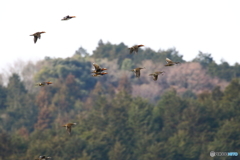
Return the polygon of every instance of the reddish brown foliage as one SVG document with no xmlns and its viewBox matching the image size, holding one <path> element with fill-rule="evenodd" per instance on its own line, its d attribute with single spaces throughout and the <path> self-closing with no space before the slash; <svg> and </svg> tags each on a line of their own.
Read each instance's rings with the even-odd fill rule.
<svg viewBox="0 0 240 160">
<path fill-rule="evenodd" d="M 160 63 L 159 67 L 153 64 L 151 64 L 151 61 L 145 61 L 142 66 L 146 66 L 147 72 L 147 73 L 142 74 L 140 78 L 145 82 L 141 85 L 133 84 L 133 90 L 132 94 L 135 96 L 141 96 L 149 99 L 152 100 L 156 98 L 163 93 L 166 89 L 171 88 L 172 88 L 176 89 L 177 93 L 181 94 L 190 89 L 193 93 L 198 94 L 202 93 L 204 91 L 208 91 L 212 90 L 215 86 L 219 85 L 223 88 L 225 88 L 228 83 L 225 81 L 218 78 L 214 78 L 210 76 L 207 74 L 205 69 L 203 69 L 199 63 L 185 63 L 180 65 L 176 65 L 171 67 L 164 67 Z M 163 71 L 167 72 L 162 76 L 161 74 L 159 77 L 157 81 L 153 81 L 149 75 L 150 73 L 155 71 Z"/>
<path fill-rule="evenodd" d="M 49 127 L 51 122 L 51 113 L 48 108 L 42 108 L 39 113 L 38 117 L 38 121 L 37 122 L 34 126 L 34 128 L 39 130 L 43 130 Z"/>
<path fill-rule="evenodd" d="M 26 127 L 21 127 L 17 132 L 18 134 L 26 139 L 28 138 L 29 134 L 29 132 Z"/>
</svg>

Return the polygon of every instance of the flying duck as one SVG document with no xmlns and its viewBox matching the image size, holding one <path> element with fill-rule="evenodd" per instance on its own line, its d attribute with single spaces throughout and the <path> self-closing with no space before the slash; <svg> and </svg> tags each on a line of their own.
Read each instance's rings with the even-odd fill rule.
<svg viewBox="0 0 240 160">
<path fill-rule="evenodd" d="M 179 64 L 181 62 L 174 62 L 168 58 L 166 58 L 166 60 L 167 64 L 164 66 L 172 66 L 176 64 Z"/>
<path fill-rule="evenodd" d="M 131 50 L 130 51 L 130 55 L 131 54 L 134 52 L 138 53 L 138 48 L 143 46 L 145 45 L 135 45 L 127 49 Z"/>
<path fill-rule="evenodd" d="M 103 72 L 101 71 L 108 70 L 106 68 L 102 68 L 98 65 L 94 63 L 93 64 L 93 65 L 95 69 L 92 73 Z"/>
<path fill-rule="evenodd" d="M 38 159 L 34 159 L 37 160 L 46 160 L 51 158 L 52 157 L 41 156 L 40 155 Z"/>
<path fill-rule="evenodd" d="M 156 81 L 158 79 L 158 75 L 162 75 L 160 74 L 164 75 L 162 74 L 166 72 L 163 71 L 159 71 L 161 72 L 155 72 L 151 74 L 148 75 L 151 76 L 152 76 L 154 81 Z"/>
<path fill-rule="evenodd" d="M 42 83 L 38 83 L 35 85 L 39 86 L 43 86 L 52 84 L 52 82 L 40 82 Z"/>
<path fill-rule="evenodd" d="M 65 16 L 62 20 L 61 18 L 62 21 L 68 20 L 74 18 L 76 18 L 76 16 L 70 16 L 69 15 Z"/>
<path fill-rule="evenodd" d="M 35 43 L 38 41 L 36 40 L 41 38 L 41 34 L 43 33 L 47 33 L 43 31 L 44 32 L 37 32 L 29 36 L 34 36 L 34 43 Z"/>
<path fill-rule="evenodd" d="M 76 125 L 76 123 L 68 123 L 62 126 L 67 128 L 66 129 L 68 132 L 70 136 L 71 131 L 71 127 L 74 125 Z"/>
<path fill-rule="evenodd" d="M 129 70 L 135 72 L 135 76 L 138 78 L 140 77 L 140 70 L 145 68 L 136 68 L 132 70 Z"/>
</svg>

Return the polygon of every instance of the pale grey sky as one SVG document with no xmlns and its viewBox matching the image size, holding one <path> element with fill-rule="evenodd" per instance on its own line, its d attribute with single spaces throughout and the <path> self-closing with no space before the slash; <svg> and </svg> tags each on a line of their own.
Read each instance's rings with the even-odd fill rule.
<svg viewBox="0 0 240 160">
<path fill-rule="evenodd" d="M 24 60 L 32 60 L 41 59 L 46 56 L 55 57 L 64 57 L 72 56 L 77 49 L 81 46 L 86 49 L 90 54 L 95 49 L 99 40 L 108 41 L 114 44 L 122 42 L 129 46 L 136 44 L 142 44 L 155 50 L 166 49 L 174 47 L 183 55 L 185 60 L 191 60 L 196 57 L 199 51 L 210 53 L 218 63 L 222 58 L 232 64 L 236 62 L 240 62 L 240 49 L 239 45 L 240 29 L 240 0 L 144 0 L 87 0 L 83 1 L 75 0 L 43 0 L 39 1 L 33 0 L 8 0 L 6 1 L 0 1 L 0 20 L 1 18 L 0 51 L 2 56 L 0 60 L 0 70 L 8 65 L 13 63 L 19 59 Z M 34 45 L 33 37 L 29 35 L 40 31 L 45 31 L 40 40 Z M 66 15 L 76 16 L 76 18 L 68 21 L 60 21 Z"/>
</svg>

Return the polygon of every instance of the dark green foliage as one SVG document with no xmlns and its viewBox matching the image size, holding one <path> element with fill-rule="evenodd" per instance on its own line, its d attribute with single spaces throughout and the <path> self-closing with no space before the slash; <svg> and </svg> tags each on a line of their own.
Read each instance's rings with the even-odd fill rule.
<svg viewBox="0 0 240 160">
<path fill-rule="evenodd" d="M 78 59 L 73 58 L 61 59 L 53 59 L 48 60 L 48 66 L 40 70 L 38 74 L 35 76 L 38 81 L 53 81 L 57 79 L 60 79 L 61 81 L 65 81 L 69 75 L 73 75 L 75 79 L 74 85 L 79 86 L 77 87 L 81 88 L 82 97 L 86 96 L 86 94 L 90 92 L 89 91 L 91 88 L 92 90 L 95 85 L 96 81 L 96 79 L 92 78 L 90 72 L 92 67 L 90 62 L 85 61 L 85 59 L 80 57 L 78 57 Z M 85 71 L 90 71 L 88 72 Z M 64 82 L 59 82 L 62 83 Z"/>
<path fill-rule="evenodd" d="M 199 53 L 197 57 L 192 61 L 195 62 L 199 62 L 202 66 L 206 67 L 213 62 L 213 57 L 212 59 L 211 54 L 201 52 L 200 50 Z"/>
<path fill-rule="evenodd" d="M 216 101 L 217 101 L 221 100 L 224 95 L 220 89 L 220 86 L 215 87 L 212 91 L 212 99 Z"/>
<path fill-rule="evenodd" d="M 199 157 L 206 157 L 203 159 L 208 159 L 206 155 L 212 150 L 219 151 L 240 151 L 239 132 L 240 113 L 238 109 L 240 98 L 236 89 L 239 88 L 238 79 L 232 81 L 230 85 L 222 92 L 218 86 L 210 93 L 203 93 L 199 95 L 197 99 L 187 98 L 187 99 L 179 97 L 175 90 L 170 90 L 163 95 L 157 105 L 155 106 L 139 97 L 135 98 L 123 90 L 117 94 L 110 95 L 105 94 L 106 90 L 99 82 L 91 95 L 93 101 L 91 109 L 86 109 L 79 113 L 74 107 L 69 110 L 65 108 L 61 108 L 52 104 L 42 108 L 40 103 L 36 129 L 33 132 L 28 124 L 25 128 L 20 128 L 17 132 L 8 134 L 4 133 L 0 135 L 0 147 L 5 153 L 1 152 L 2 159 L 9 159 L 13 158 L 24 159 L 32 159 L 42 155 L 47 155 L 62 160 L 68 159 L 109 160 L 121 159 L 132 160 L 146 160 L 151 159 L 155 160 L 162 159 L 166 160 L 171 159 L 186 160 L 202 159 Z M 75 94 L 75 79 L 73 75 L 69 75 L 64 83 L 67 92 L 54 93 L 60 96 L 66 94 L 65 101 L 69 104 L 74 105 L 70 98 L 78 98 L 71 93 L 72 90 Z M 62 126 L 63 121 L 53 112 L 55 108 L 65 111 L 69 114 L 67 115 L 59 111 L 55 111 L 61 114 L 61 118 L 78 123 L 72 129 L 70 137 Z M 20 122 L 14 121 L 11 122 L 14 127 L 22 121 L 27 124 L 22 116 L 18 116 L 17 112 L 6 112 L 13 118 L 18 118 Z M 46 95 L 50 87 L 44 87 L 42 92 Z M 7 129 L 4 118 L 2 125 Z M 72 109 L 77 113 L 71 113 Z"/>
<path fill-rule="evenodd" d="M 233 79 L 230 85 L 228 86 L 227 87 L 224 92 L 225 96 L 224 95 L 224 99 L 231 101 L 235 100 L 233 99 L 238 99 L 238 98 L 240 94 L 239 89 L 240 91 L 240 83 L 239 79 Z"/>
<path fill-rule="evenodd" d="M 189 98 L 196 99 L 196 95 L 190 90 L 188 90 L 184 92 L 182 96 L 184 98 Z"/>
<path fill-rule="evenodd" d="M 181 58 L 184 56 L 179 55 L 175 48 L 169 49 L 165 51 L 160 50 L 157 52 L 149 48 L 147 48 L 144 50 L 140 48 L 137 54 L 138 55 L 133 55 L 137 53 L 129 54 L 129 49 L 127 49 L 131 46 L 127 46 L 123 43 L 121 43 L 117 45 L 113 45 L 109 42 L 105 44 L 101 42 L 93 53 L 92 57 L 96 59 L 105 58 L 106 58 L 111 61 L 115 59 L 119 60 L 117 62 L 121 69 L 126 69 L 126 66 L 137 66 L 141 64 L 143 60 L 151 60 L 155 63 L 165 63 L 165 61 L 166 57 L 167 57 L 176 62 L 183 62 L 185 61 Z"/>
<path fill-rule="evenodd" d="M 18 135 L 13 133 L 12 135 L 8 134 L 4 131 L 1 130 L 0 133 L 0 158 L 3 159 L 18 159 L 18 158 L 22 159 L 24 158 L 27 151 L 28 145 L 28 144 L 27 140 Z"/>
<path fill-rule="evenodd" d="M 4 86 L 0 85 L 0 110 L 3 109 L 5 109 L 7 106 L 6 102 L 8 101 L 6 101 L 7 95 L 7 90 Z"/>
<path fill-rule="evenodd" d="M 29 130 L 33 130 L 33 125 L 36 119 L 35 115 L 36 111 L 35 105 L 33 100 L 33 96 L 28 94 L 27 91 L 24 86 L 23 83 L 18 75 L 14 73 L 9 79 L 9 82 L 6 89 L 7 93 L 6 100 L 6 108 L 2 113 L 2 123 L 4 127 L 5 130 L 10 131 L 15 131 L 19 129 L 24 126 L 28 128 Z"/>
<path fill-rule="evenodd" d="M 227 61 L 222 60 L 220 64 L 217 64 L 213 59 L 211 56 L 211 54 L 201 52 L 200 51 L 198 55 L 194 60 L 193 58 L 193 62 L 198 62 L 205 68 L 206 68 L 209 74 L 215 77 L 218 77 L 225 80 L 230 81 L 234 78 L 239 78 L 240 76 L 240 66 L 237 62 L 234 66 L 230 66 Z"/>
<path fill-rule="evenodd" d="M 21 104 L 17 103 L 21 101 L 21 99 L 27 92 L 25 88 L 23 83 L 21 81 L 19 75 L 18 75 L 14 73 L 9 79 L 9 82 L 7 88 L 8 93 L 7 94 L 7 104 L 9 108 L 17 108 L 21 107 Z"/>
</svg>

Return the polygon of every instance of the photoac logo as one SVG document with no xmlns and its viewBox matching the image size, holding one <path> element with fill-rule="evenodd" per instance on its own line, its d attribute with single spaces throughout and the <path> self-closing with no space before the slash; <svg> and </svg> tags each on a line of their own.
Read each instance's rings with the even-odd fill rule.
<svg viewBox="0 0 240 160">
<path fill-rule="evenodd" d="M 211 157 L 214 157 L 215 156 L 215 152 L 213 151 L 211 151 L 210 154 Z"/>
<path fill-rule="evenodd" d="M 220 156 L 238 156 L 238 152 L 219 152 L 211 151 L 210 154 L 211 157 Z"/>
</svg>

